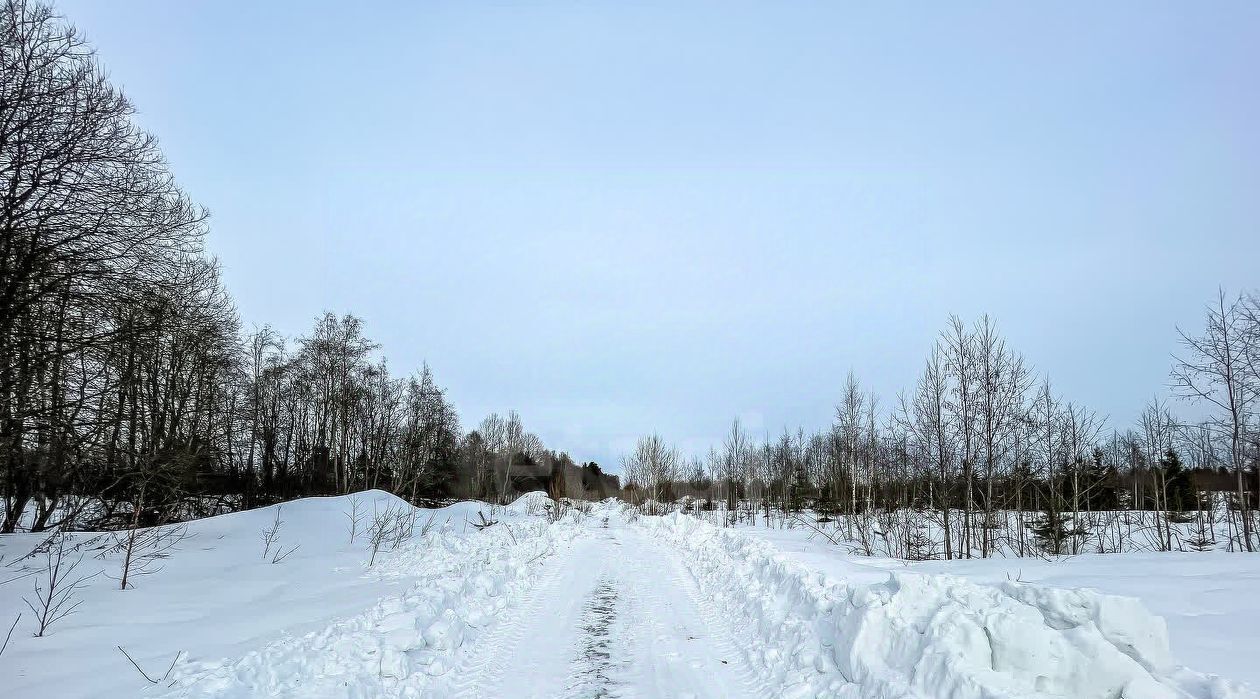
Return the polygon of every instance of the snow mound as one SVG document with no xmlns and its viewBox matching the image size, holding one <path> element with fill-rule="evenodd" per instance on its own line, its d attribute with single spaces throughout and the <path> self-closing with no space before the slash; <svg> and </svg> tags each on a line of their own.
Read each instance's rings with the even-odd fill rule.
<svg viewBox="0 0 1260 699">
<path fill-rule="evenodd" d="M 532 517 L 525 520 L 511 516 L 479 531 L 444 520 L 396 551 L 385 554 L 366 574 L 383 578 L 404 577 L 415 581 L 402 594 L 386 597 L 369 610 L 299 637 L 286 636 L 237 659 L 180 663 L 176 668 L 170 686 L 144 696 L 241 698 L 252 697 L 320 697 L 439 696 L 468 649 L 505 609 L 525 597 L 543 572 L 548 557 L 579 534 L 576 516 L 551 523 Z M 459 513 L 462 503 L 435 513 Z"/>
<path fill-rule="evenodd" d="M 533 514 L 542 513 L 549 506 L 554 506 L 554 501 L 542 491 L 534 491 L 520 496 L 510 504 L 506 505 L 506 511 L 519 514 Z"/>
<path fill-rule="evenodd" d="M 602 501 L 592 503 L 591 510 L 591 515 L 596 518 L 612 520 L 618 522 L 633 522 L 639 518 L 639 512 L 637 508 L 617 498 L 608 498 Z"/>
<path fill-rule="evenodd" d="M 884 583 L 860 585 L 839 584 L 778 554 L 771 544 L 679 514 L 642 520 L 658 535 L 688 554 L 697 583 L 723 618 L 738 619 L 750 629 L 742 653 L 764 682 L 785 697 L 818 697 L 994 699 L 1069 697 L 1076 699 L 1239 699 L 1260 697 L 1244 686 L 1177 667 L 1171 657 L 1164 621 L 1148 612 L 1137 600 L 1084 590 L 1062 590 L 1017 583 L 984 586 L 949 575 L 893 574 Z"/>
</svg>

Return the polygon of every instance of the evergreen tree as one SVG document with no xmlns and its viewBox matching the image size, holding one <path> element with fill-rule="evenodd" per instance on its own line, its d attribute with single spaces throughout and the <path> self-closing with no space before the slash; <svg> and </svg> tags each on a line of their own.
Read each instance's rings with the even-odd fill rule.
<svg viewBox="0 0 1260 699">
<path fill-rule="evenodd" d="M 1160 466 L 1164 473 L 1165 489 L 1167 500 L 1167 509 L 1171 512 L 1183 512 L 1193 505 L 1197 507 L 1193 485 L 1191 481 L 1190 473 L 1185 469 L 1176 451 L 1169 448 L 1160 462 Z"/>
</svg>

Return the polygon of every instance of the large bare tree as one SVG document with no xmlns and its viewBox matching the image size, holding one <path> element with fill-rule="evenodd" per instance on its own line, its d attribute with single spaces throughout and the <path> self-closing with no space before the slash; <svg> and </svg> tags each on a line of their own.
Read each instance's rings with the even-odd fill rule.
<svg viewBox="0 0 1260 699">
<path fill-rule="evenodd" d="M 1213 409 L 1211 424 L 1228 445 L 1228 459 L 1236 479 L 1236 492 L 1241 521 L 1240 544 L 1248 551 L 1255 551 L 1249 489 L 1245 480 L 1246 458 L 1245 450 L 1249 433 L 1254 428 L 1255 410 L 1260 394 L 1260 379 L 1256 374 L 1256 347 L 1257 331 L 1254 300 L 1242 295 L 1230 301 L 1223 290 L 1218 290 L 1216 302 L 1206 308 L 1203 332 L 1197 335 L 1178 329 L 1185 352 L 1174 357 L 1172 380 L 1174 390 L 1187 399 L 1207 404 Z"/>
</svg>

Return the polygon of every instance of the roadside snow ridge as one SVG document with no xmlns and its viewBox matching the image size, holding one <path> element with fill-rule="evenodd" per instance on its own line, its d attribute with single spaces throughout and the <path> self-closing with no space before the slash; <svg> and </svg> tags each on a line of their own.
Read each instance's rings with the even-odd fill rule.
<svg viewBox="0 0 1260 699">
<path fill-rule="evenodd" d="M 892 574 L 885 583 L 852 586 L 830 580 L 780 556 L 770 544 L 678 513 L 664 517 L 643 519 L 643 525 L 686 555 L 699 588 L 728 617 L 747 625 L 743 655 L 777 697 L 921 698 L 945 699 L 1187 699 L 1236 699 L 1260 697 L 1244 686 L 1176 666 L 1169 654 L 1165 622 L 1147 611 L 1136 599 L 1105 595 L 1089 590 L 1064 590 L 1017 583 L 984 586 L 948 575 Z"/>
<path fill-rule="evenodd" d="M 369 611 L 300 637 L 285 637 L 235 660 L 180 664 L 171 688 L 149 696 L 209 698 L 284 697 L 296 698 L 445 696 L 446 677 L 480 636 L 492 629 L 508 607 L 523 599 L 544 570 L 544 560 L 568 543 L 579 531 L 572 517 L 552 525 L 536 517 L 526 523 L 503 522 L 472 535 L 449 528 L 427 534 L 386 555 L 367 574 L 386 576 L 404 574 L 416 580 L 405 593 L 383 599 Z"/>
</svg>

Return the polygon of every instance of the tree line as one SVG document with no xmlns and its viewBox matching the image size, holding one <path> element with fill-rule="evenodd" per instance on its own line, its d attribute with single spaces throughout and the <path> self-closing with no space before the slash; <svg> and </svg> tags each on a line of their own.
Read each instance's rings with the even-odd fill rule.
<svg viewBox="0 0 1260 699">
<path fill-rule="evenodd" d="M 12 532 L 26 512 L 35 531 L 55 526 L 134 526 L 221 512 L 294 497 L 380 487 L 417 501 L 456 496 L 506 499 L 523 487 L 542 485 L 562 494 L 603 496 L 618 486 L 594 464 L 577 464 L 524 430 L 518 415 L 490 416 L 471 432 L 463 433 L 457 412 L 427 365 L 412 375 L 394 376 L 358 317 L 325 313 L 301 338 L 285 338 L 268 326 L 245 333 L 213 259 L 204 250 L 208 216 L 176 183 L 154 137 L 133 124 L 134 105 L 107 79 L 92 50 L 76 30 L 45 5 L 27 0 L 5 0 L 0 7 L 0 479 L 4 508 L 0 532 Z"/>
<path fill-rule="evenodd" d="M 812 512 L 867 548 L 872 537 L 896 540 L 900 552 L 954 558 L 1032 551 L 1079 552 L 1115 524 L 1114 512 L 1137 512 L 1150 547 L 1171 549 L 1189 517 L 1197 527 L 1191 546 L 1214 545 L 1220 530 L 1228 547 L 1253 551 L 1260 543 L 1255 517 L 1260 453 L 1260 302 L 1255 294 L 1219 295 L 1197 332 L 1187 333 L 1169 379 L 1175 395 L 1198 404 L 1204 419 L 1181 420 L 1162 398 L 1149 404 L 1136 425 L 1120 431 L 1082 404 L 1064 398 L 1006 343 L 988 316 L 971 325 L 954 317 L 933 346 L 914 387 L 885 404 L 850 375 L 828 428 L 756 439 L 736 421 L 720 446 L 686 458 L 658 435 L 646 436 L 623 460 L 626 489 L 611 475 L 544 446 L 515 413 L 489 416 L 468 431 L 428 366 L 404 376 L 394 374 L 357 316 L 324 313 L 305 335 L 288 339 L 269 327 L 246 331 L 204 245 L 209 217 L 176 183 L 154 137 L 133 124 L 133 105 L 106 78 L 92 50 L 72 26 L 33 0 L 1 0 L 0 5 L 0 482 L 4 508 L 0 532 L 12 532 L 26 513 L 29 527 L 124 527 L 182 519 L 304 496 L 381 487 L 416 502 L 454 497 L 502 500 L 538 488 L 557 496 L 600 498 L 615 494 L 664 504 L 686 495 L 731 517 Z M 1115 539 L 1135 535 L 1116 525 Z"/>
<path fill-rule="evenodd" d="M 885 407 L 851 372 L 838 400 L 832 424 L 819 431 L 786 430 L 776 438 L 755 439 L 736 420 L 724 440 L 704 454 L 685 457 L 656 433 L 640 438 L 634 451 L 622 459 L 630 497 L 662 508 L 682 497 L 698 508 L 723 510 L 727 523 L 760 515 L 768 522 L 810 509 L 818 523 L 831 524 L 860 549 L 910 557 L 970 558 L 1000 554 L 1035 555 L 1147 548 L 1157 550 L 1224 548 L 1253 551 L 1260 545 L 1255 512 L 1260 495 L 1260 297 L 1250 293 L 1230 299 L 1222 291 L 1206 311 L 1202 331 L 1181 333 L 1182 347 L 1169 374 L 1171 393 L 1193 405 L 1201 420 L 1179 419 L 1165 399 L 1153 398 L 1130 429 L 1108 429 L 1104 416 L 1062 395 L 1004 340 L 987 314 L 971 325 L 954 316 L 933 345 L 914 386 Z"/>
</svg>

